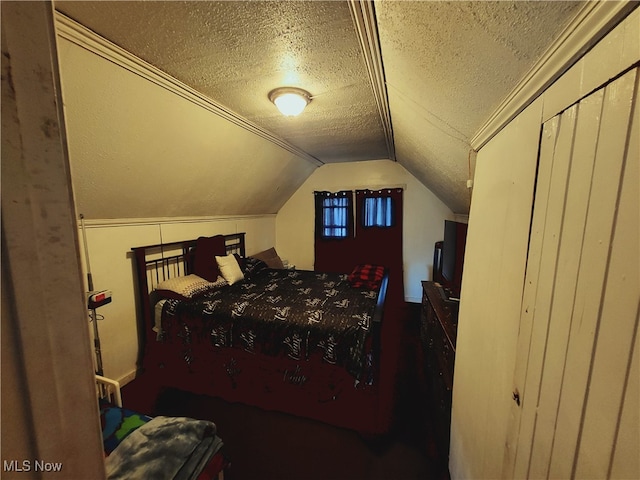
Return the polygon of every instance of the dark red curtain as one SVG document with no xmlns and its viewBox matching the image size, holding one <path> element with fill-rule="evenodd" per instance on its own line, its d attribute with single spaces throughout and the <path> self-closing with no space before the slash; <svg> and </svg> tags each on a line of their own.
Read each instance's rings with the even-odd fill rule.
<svg viewBox="0 0 640 480">
<path fill-rule="evenodd" d="M 402 237 L 403 223 L 403 190 L 398 188 L 377 190 L 357 190 L 355 197 L 355 219 L 350 219 L 349 235 L 345 238 L 326 238 L 322 235 L 323 229 L 323 219 L 322 212 L 323 200 L 332 196 L 349 197 L 353 192 L 344 191 L 335 193 L 323 192 L 315 192 L 316 221 L 315 232 L 315 270 L 346 273 L 350 273 L 356 265 L 368 263 L 385 266 L 389 273 L 389 281 L 387 299 L 397 305 L 404 302 Z M 368 208 L 369 218 L 391 219 L 380 222 L 386 226 L 377 226 L 378 222 L 365 221 L 365 207 L 366 199 L 376 199 L 368 205 L 374 204 L 376 209 L 373 216 Z M 373 222 L 376 226 L 364 226 Z"/>
<path fill-rule="evenodd" d="M 354 259 L 358 263 L 369 263 L 386 266 L 389 273 L 389 282 L 387 296 L 388 302 L 392 302 L 397 305 L 404 302 L 403 271 L 403 190 L 399 188 L 373 190 L 356 190 L 356 223 Z M 372 218 L 387 219 L 386 226 L 366 226 L 365 218 L 369 218 L 369 225 Z M 369 207 L 365 212 L 365 205 L 368 199 L 374 199 L 374 202 L 369 202 Z M 372 213 L 371 208 L 381 209 Z M 391 213 L 386 209 L 391 208 Z"/>
<path fill-rule="evenodd" d="M 315 210 L 315 253 L 314 270 L 319 271 L 346 273 L 350 273 L 354 266 L 353 262 L 350 260 L 352 253 L 354 241 L 353 193 L 349 191 L 331 192 L 322 191 L 318 192 L 314 192 Z M 347 201 L 345 225 L 346 223 L 346 236 L 341 238 L 339 237 L 329 237 L 325 235 L 326 232 L 324 224 L 325 214 L 325 200 L 330 200 L 333 199 L 341 199 Z"/>
</svg>

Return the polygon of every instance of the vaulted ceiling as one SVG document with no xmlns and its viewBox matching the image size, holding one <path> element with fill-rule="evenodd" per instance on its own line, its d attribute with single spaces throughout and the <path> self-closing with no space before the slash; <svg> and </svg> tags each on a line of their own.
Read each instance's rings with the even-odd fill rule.
<svg viewBox="0 0 640 480">
<path fill-rule="evenodd" d="M 323 163 L 386 159 L 397 160 L 456 213 L 468 213 L 469 203 L 466 181 L 470 177 L 471 139 L 579 11 L 583 2 L 545 1 L 390 1 L 362 2 L 354 1 L 58 1 L 55 9 L 231 111 Z M 278 86 L 298 86 L 310 92 L 313 99 L 303 114 L 294 118 L 281 116 L 268 99 L 268 93 Z"/>
</svg>

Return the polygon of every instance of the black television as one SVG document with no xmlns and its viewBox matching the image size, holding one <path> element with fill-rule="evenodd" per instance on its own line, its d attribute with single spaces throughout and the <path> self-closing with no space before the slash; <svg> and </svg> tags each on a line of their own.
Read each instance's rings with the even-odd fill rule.
<svg viewBox="0 0 640 480">
<path fill-rule="evenodd" d="M 467 223 L 445 220 L 443 241 L 436 243 L 434 258 L 434 280 L 442 285 L 444 292 L 448 299 L 459 299 L 461 288 L 467 229 Z"/>
</svg>

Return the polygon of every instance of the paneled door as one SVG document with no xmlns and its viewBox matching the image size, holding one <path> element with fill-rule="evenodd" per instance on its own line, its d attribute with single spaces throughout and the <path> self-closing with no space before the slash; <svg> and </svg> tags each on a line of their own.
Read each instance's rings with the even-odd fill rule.
<svg viewBox="0 0 640 480">
<path fill-rule="evenodd" d="M 640 447 L 638 345 L 637 337 L 640 299 L 640 179 L 638 70 L 636 66 L 546 122 L 542 129 L 539 164 L 521 316 L 510 423 L 503 467 L 503 478 L 637 478 L 640 473 L 638 451 Z"/>
</svg>

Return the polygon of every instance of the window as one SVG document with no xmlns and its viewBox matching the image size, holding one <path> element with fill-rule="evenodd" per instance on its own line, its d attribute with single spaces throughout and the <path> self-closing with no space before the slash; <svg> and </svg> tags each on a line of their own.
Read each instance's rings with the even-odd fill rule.
<svg viewBox="0 0 640 480">
<path fill-rule="evenodd" d="M 403 188 L 385 188 L 380 190 L 365 189 L 352 191 L 332 192 L 314 192 L 315 212 L 314 268 L 318 271 L 349 273 L 359 264 L 381 265 L 389 269 L 390 296 L 399 303 L 404 302 L 403 279 Z"/>
<path fill-rule="evenodd" d="M 344 191 L 335 193 L 323 192 L 316 192 L 316 231 L 320 237 L 328 239 L 340 239 L 347 238 L 351 236 L 353 222 L 352 203 L 352 192 Z"/>
<path fill-rule="evenodd" d="M 333 237 L 342 238 L 346 237 L 348 233 L 347 229 L 348 225 L 347 221 L 348 217 L 348 211 L 349 205 L 348 198 L 344 197 L 340 198 L 325 198 L 323 201 L 323 237 Z"/>
<path fill-rule="evenodd" d="M 375 197 L 365 197 L 363 205 L 363 214 L 362 223 L 364 227 L 390 227 L 394 225 L 393 205 L 392 198 L 387 196 L 377 196 Z"/>
</svg>

